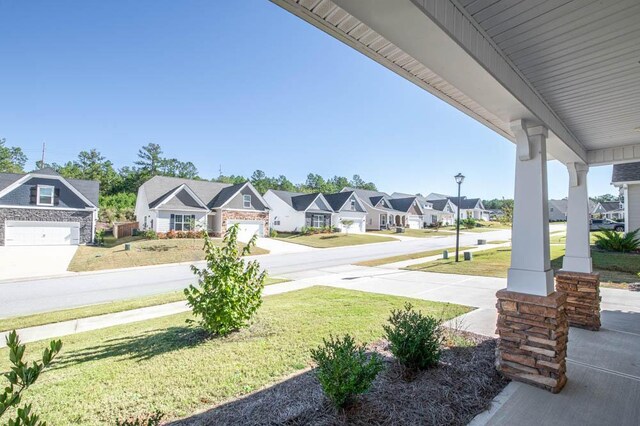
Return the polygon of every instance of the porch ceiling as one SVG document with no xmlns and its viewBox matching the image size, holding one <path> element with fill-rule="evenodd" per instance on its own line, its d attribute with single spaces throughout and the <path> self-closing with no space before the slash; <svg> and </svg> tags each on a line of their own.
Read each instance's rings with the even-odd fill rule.
<svg viewBox="0 0 640 426">
<path fill-rule="evenodd" d="M 552 0 L 530 1 L 508 0 L 393 0 L 271 0 L 464 112 L 509 139 L 514 140 L 508 122 L 522 117 L 534 124 L 544 124 L 550 129 L 549 150 L 551 156 L 564 162 L 584 161 L 594 165 L 640 160 L 640 42 L 640 4 L 635 0 L 608 2 L 596 0 Z"/>
<path fill-rule="evenodd" d="M 586 149 L 591 150 L 636 144 L 640 143 L 640 2 L 633 0 L 599 1 L 593 0 L 556 0 L 534 1 L 501 0 L 458 0 L 467 13 L 484 31 L 558 115 Z"/>
</svg>

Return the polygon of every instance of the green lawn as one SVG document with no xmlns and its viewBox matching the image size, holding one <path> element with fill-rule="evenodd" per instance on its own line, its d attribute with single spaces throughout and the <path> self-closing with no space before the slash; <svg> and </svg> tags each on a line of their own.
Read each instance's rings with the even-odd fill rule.
<svg viewBox="0 0 640 426">
<path fill-rule="evenodd" d="M 506 277 L 510 263 L 511 247 L 505 247 L 474 253 L 473 261 L 456 263 L 453 259 L 439 260 L 411 266 L 404 269 L 432 272 L 499 277 Z M 640 280 L 637 274 L 640 273 L 640 255 L 636 254 L 604 252 L 596 249 L 592 249 L 592 259 L 594 272 L 599 272 L 601 276 L 601 282 L 605 285 L 609 283 L 625 283 L 636 282 Z M 556 270 L 561 268 L 565 249 L 563 245 L 553 244 L 551 248 L 551 265 Z"/>
<path fill-rule="evenodd" d="M 204 260 L 203 239 L 142 240 L 137 237 L 129 237 L 118 240 L 119 243 L 115 245 L 111 242 L 103 247 L 87 246 L 80 246 L 70 264 L 67 270 L 76 272 L 101 270 L 184 262 Z M 269 253 L 268 251 L 255 246 L 251 253 L 256 255 Z M 131 242 L 131 251 L 125 251 L 124 242 Z M 214 241 L 218 244 L 222 243 L 222 239 Z"/>
<path fill-rule="evenodd" d="M 360 342 L 372 342 L 383 335 L 382 325 L 388 317 L 391 309 L 401 308 L 408 299 L 332 288 L 315 287 L 299 291 L 266 297 L 255 324 L 249 329 L 226 338 L 206 339 L 196 330 L 186 326 L 185 321 L 191 315 L 182 314 L 64 337 L 61 356 L 26 393 L 24 401 L 32 404 L 42 419 L 53 425 L 113 425 L 118 417 L 143 414 L 159 410 L 167 414 L 166 420 L 188 415 L 229 399 L 238 397 L 275 382 L 310 365 L 310 349 L 317 347 L 330 334 L 350 333 Z M 411 299 L 416 308 L 442 318 L 450 318 L 469 311 L 466 307 Z M 27 359 L 40 355 L 44 343 L 28 343 Z M 0 372 L 8 368 L 7 350 L 3 348 L 0 352 Z"/>
<path fill-rule="evenodd" d="M 98 304 L 76 308 L 35 314 L 31 315 L 0 319 L 0 331 L 4 331 L 60 322 L 100 315 L 126 311 L 150 306 L 154 306 L 178 301 L 185 300 L 184 293 L 181 291 L 174 292 L 126 300 Z M 267 277 L 264 285 L 270 285 L 288 281 L 288 279 Z"/>
<path fill-rule="evenodd" d="M 452 232 L 448 230 L 436 230 L 431 228 L 423 229 L 415 229 L 405 228 L 405 232 L 397 235 L 395 229 L 377 231 L 373 231 L 368 234 L 387 235 L 391 236 L 396 235 L 419 238 L 442 237 L 447 236 L 451 236 Z"/>
<path fill-rule="evenodd" d="M 355 265 L 360 266 L 376 267 L 377 266 L 393 263 L 409 260 L 418 259 L 437 255 L 441 255 L 444 250 L 447 250 L 455 256 L 455 247 L 451 248 L 426 251 L 418 252 L 402 255 L 393 256 L 371 260 L 355 263 Z M 461 251 L 468 250 L 476 246 L 470 246 L 468 247 L 461 247 L 459 250 Z"/>
<path fill-rule="evenodd" d="M 494 231 L 499 230 L 511 230 L 511 224 L 503 224 L 499 222 L 491 221 L 479 221 L 477 222 L 480 226 L 473 228 L 466 228 L 461 225 L 460 232 L 473 232 L 478 233 Z M 456 230 L 456 226 L 448 226 L 441 229 L 445 230 L 454 231 Z"/>
<path fill-rule="evenodd" d="M 276 239 L 292 243 L 299 244 L 316 248 L 326 248 L 348 246 L 383 242 L 394 241 L 398 241 L 397 239 L 385 236 L 366 234 L 348 234 L 341 233 L 321 234 L 307 235 L 295 234 L 279 233 Z"/>
</svg>

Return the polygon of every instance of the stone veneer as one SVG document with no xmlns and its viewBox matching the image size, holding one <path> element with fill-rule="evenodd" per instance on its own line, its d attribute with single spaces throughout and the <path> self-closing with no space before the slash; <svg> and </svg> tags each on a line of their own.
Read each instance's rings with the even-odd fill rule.
<svg viewBox="0 0 640 426">
<path fill-rule="evenodd" d="M 556 275 L 556 291 L 567 294 L 566 312 L 570 326 L 583 328 L 595 331 L 599 330 L 601 325 L 600 316 L 600 303 L 601 299 L 599 291 L 600 277 L 598 273 L 583 273 L 559 271 Z"/>
<path fill-rule="evenodd" d="M 498 313 L 497 332 L 500 336 L 496 350 L 496 368 L 508 378 L 544 388 L 554 393 L 560 392 L 566 382 L 566 356 L 569 326 L 565 309 L 567 297 L 565 293 L 555 292 L 546 297 L 514 292 L 504 289 L 497 292 L 497 305 Z"/>
<path fill-rule="evenodd" d="M 92 243 L 93 239 L 93 212 L 82 210 L 59 210 L 40 208 L 5 208 L 0 206 L 0 246 L 4 245 L 5 237 L 5 221 L 9 220 L 28 221 L 65 222 L 80 222 L 80 244 Z"/>
<path fill-rule="evenodd" d="M 220 234 L 213 236 L 219 237 L 223 236 L 226 232 L 227 228 L 227 220 L 240 220 L 259 221 L 263 221 L 264 225 L 264 235 L 269 236 L 269 211 L 250 211 L 228 210 L 222 210 L 222 228 Z"/>
</svg>

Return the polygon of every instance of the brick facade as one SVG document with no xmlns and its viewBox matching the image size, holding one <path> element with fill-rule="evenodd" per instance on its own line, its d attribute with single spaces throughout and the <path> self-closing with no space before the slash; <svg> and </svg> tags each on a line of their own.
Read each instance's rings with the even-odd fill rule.
<svg viewBox="0 0 640 426">
<path fill-rule="evenodd" d="M 5 237 L 5 221 L 9 220 L 26 221 L 66 222 L 80 222 L 80 243 L 84 244 L 93 242 L 93 212 L 82 210 L 60 210 L 36 208 L 0 208 L 0 246 L 4 245 Z"/>
<path fill-rule="evenodd" d="M 568 320 L 570 325 L 595 331 L 599 330 L 601 325 L 600 316 L 600 303 L 601 299 L 599 291 L 600 277 L 597 273 L 587 273 L 565 272 L 561 271 L 556 274 L 556 291 L 567 294 L 567 300 L 566 309 Z"/>
<path fill-rule="evenodd" d="M 504 289 L 497 292 L 497 305 L 498 313 L 497 332 L 500 336 L 496 350 L 496 368 L 510 379 L 520 381 L 544 388 L 554 393 L 560 392 L 566 382 L 566 357 L 569 325 L 565 308 L 567 301 L 567 295 L 559 291 L 545 297 L 514 292 Z"/>
<path fill-rule="evenodd" d="M 270 225 L 269 222 L 269 211 L 246 211 L 226 210 L 222 210 L 222 228 L 220 234 L 213 236 L 220 237 L 226 233 L 228 220 L 237 220 L 260 221 L 264 222 L 264 236 L 269 236 Z"/>
</svg>

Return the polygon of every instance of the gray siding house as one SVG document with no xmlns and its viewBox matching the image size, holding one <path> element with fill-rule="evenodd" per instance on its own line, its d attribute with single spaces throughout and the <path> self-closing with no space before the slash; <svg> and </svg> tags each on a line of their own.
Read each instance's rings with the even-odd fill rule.
<svg viewBox="0 0 640 426">
<path fill-rule="evenodd" d="M 87 180 L 66 179 L 49 167 L 25 174 L 0 173 L 0 245 L 74 245 L 91 243 L 94 239 L 98 208 L 99 182 Z"/>
<path fill-rule="evenodd" d="M 194 180 L 161 176 L 155 176 L 144 183 L 138 190 L 135 213 L 141 229 L 165 233 L 171 231 L 205 230 L 217 237 L 222 236 L 231 225 L 239 224 L 239 239 L 246 241 L 256 234 L 261 237 L 269 235 L 269 206 L 256 189 L 248 182 L 234 185 L 202 180 Z"/>
</svg>

